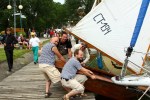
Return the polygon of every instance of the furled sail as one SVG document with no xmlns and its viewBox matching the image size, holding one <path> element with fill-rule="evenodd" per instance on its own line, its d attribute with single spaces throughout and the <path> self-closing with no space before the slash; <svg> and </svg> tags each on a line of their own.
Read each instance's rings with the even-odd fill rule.
<svg viewBox="0 0 150 100">
<path fill-rule="evenodd" d="M 138 17 L 135 28 L 134 29 L 134 30 L 130 44 L 130 47 L 134 47 L 136 43 L 136 41 L 140 32 L 142 24 L 143 24 L 143 20 L 145 16 L 147 9 L 149 5 L 150 0 L 144 0 L 142 3 L 139 15 L 138 16 Z"/>
<path fill-rule="evenodd" d="M 108 55 L 112 58 L 119 62 L 123 63 L 124 61 L 126 52 L 124 50 L 129 46 L 132 36 L 138 15 L 142 0 L 101 0 L 103 1 L 99 4 L 86 15 L 76 26 L 71 29 L 71 32 L 96 47 L 101 51 Z M 129 60 L 140 66 L 142 66 L 143 62 L 142 58 L 144 58 L 146 54 L 148 47 L 150 43 L 150 27 L 149 29 L 150 23 L 150 16 L 149 18 L 150 12 L 150 7 L 148 7 L 147 13 L 144 20 L 140 33 L 135 46 L 134 49 L 135 52 L 132 55 Z M 138 73 L 140 72 L 140 68 L 137 67 L 131 63 L 128 63 L 128 67 L 132 69 L 134 71 Z M 141 52 L 142 53 L 137 53 L 137 52 Z"/>
</svg>

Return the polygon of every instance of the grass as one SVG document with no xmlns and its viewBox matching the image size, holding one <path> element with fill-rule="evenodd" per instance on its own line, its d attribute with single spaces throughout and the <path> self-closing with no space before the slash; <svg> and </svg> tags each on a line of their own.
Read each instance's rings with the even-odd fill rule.
<svg viewBox="0 0 150 100">
<path fill-rule="evenodd" d="M 43 41 L 42 45 L 46 44 L 47 43 L 51 41 L 49 39 L 45 41 Z"/>
<path fill-rule="evenodd" d="M 13 55 L 14 59 L 19 58 L 21 58 L 23 54 L 24 55 L 26 53 L 31 52 L 33 50 L 25 49 L 14 49 L 14 57 Z M 5 53 L 4 48 L 0 48 L 0 63 L 4 61 L 6 61 L 6 57 Z M 43 45 L 49 42 L 49 40 L 47 40 L 43 42 L 42 45 Z"/>
<path fill-rule="evenodd" d="M 26 53 L 31 51 L 32 50 L 28 50 L 24 49 L 20 50 L 15 49 L 14 52 L 14 59 L 21 57 L 22 57 L 22 55 Z M 6 61 L 6 57 L 5 52 L 3 48 L 0 48 L 0 62 Z"/>
</svg>

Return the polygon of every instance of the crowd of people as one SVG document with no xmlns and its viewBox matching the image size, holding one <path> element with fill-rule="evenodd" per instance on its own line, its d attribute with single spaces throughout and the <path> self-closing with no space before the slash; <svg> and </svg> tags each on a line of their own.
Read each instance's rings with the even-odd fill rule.
<svg viewBox="0 0 150 100">
<path fill-rule="evenodd" d="M 30 39 L 26 39 L 22 34 L 17 38 L 15 38 L 13 34 L 11 32 L 11 28 L 7 28 L 5 33 L 7 34 L 4 36 L 2 41 L 3 41 L 5 53 L 7 58 L 8 66 L 8 72 L 11 72 L 13 67 L 13 52 L 14 48 L 17 43 L 21 46 L 26 46 L 33 51 L 33 56 L 34 64 L 35 64 L 39 63 L 39 67 L 41 71 L 45 77 L 46 83 L 45 94 L 45 98 L 46 98 L 50 97 L 52 93 L 50 88 L 52 83 L 54 84 L 60 81 L 61 81 L 62 85 L 64 88 L 68 93 L 67 94 L 63 96 L 63 100 L 69 100 L 70 97 L 75 96 L 78 94 L 83 96 L 85 95 L 84 90 L 84 84 L 88 77 L 93 78 L 91 79 L 96 79 L 96 77 L 93 72 L 85 68 L 84 69 L 85 64 L 89 61 L 90 57 L 90 55 L 86 44 L 82 42 L 78 44 L 72 43 L 70 36 L 65 31 L 61 32 L 61 36 L 56 34 L 55 32 L 50 31 L 50 42 L 49 42 L 41 48 L 41 42 L 34 31 L 30 33 Z M 65 63 L 65 64 L 61 72 L 61 74 L 58 70 L 55 65 L 55 60 L 60 60 Z"/>
<path fill-rule="evenodd" d="M 13 66 L 13 54 L 14 48 L 18 48 L 19 47 L 20 49 L 27 48 L 25 49 L 29 49 L 33 48 L 32 49 L 34 56 L 34 63 L 36 64 L 38 61 L 38 50 L 40 41 L 38 37 L 36 37 L 36 34 L 34 30 L 31 33 L 29 38 L 28 39 L 23 36 L 23 34 L 21 34 L 18 36 L 14 36 L 13 31 L 13 29 L 11 28 L 6 28 L 4 34 L 2 35 L 0 35 L 0 45 L 3 45 L 7 61 L 8 65 L 8 70 L 7 72 L 8 74 L 12 72 Z"/>
</svg>

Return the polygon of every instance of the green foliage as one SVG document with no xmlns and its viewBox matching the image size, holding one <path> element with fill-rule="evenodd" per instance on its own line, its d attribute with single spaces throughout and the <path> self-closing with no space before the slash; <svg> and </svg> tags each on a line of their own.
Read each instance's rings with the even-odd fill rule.
<svg viewBox="0 0 150 100">
<path fill-rule="evenodd" d="M 28 52 L 30 52 L 30 50 L 23 49 L 21 50 L 16 50 L 15 48 L 14 53 L 14 59 L 21 57 L 22 57 L 22 55 Z M 3 48 L 0 48 L 0 62 L 6 61 L 6 57 L 5 52 Z"/>
<path fill-rule="evenodd" d="M 3 48 L 0 48 L 0 62 L 7 60 L 6 59 L 6 57 L 5 52 Z"/>
<path fill-rule="evenodd" d="M 23 9 L 21 10 L 22 14 L 26 16 L 26 19 L 22 19 L 22 26 L 24 29 L 33 28 L 37 31 L 40 32 L 41 32 L 46 28 L 52 28 L 50 27 L 58 28 L 62 27 L 68 20 L 72 20 L 77 22 L 80 20 L 78 15 L 77 10 L 80 6 L 84 5 L 86 6 L 85 11 L 86 15 L 90 10 L 91 8 L 94 1 L 95 0 L 66 0 L 65 4 L 61 5 L 63 4 L 53 2 L 53 0 L 21 0 L 21 4 L 23 5 Z M 9 5 L 9 0 L 2 0 L 0 2 L 0 31 L 4 30 L 7 26 L 13 27 L 14 18 L 13 17 L 13 9 L 9 10 L 7 8 L 8 3 Z M 20 28 L 21 26 L 20 16 L 16 16 L 17 27 Z M 20 4 L 19 0 L 16 0 L 17 6 Z M 11 1 L 10 4 L 13 5 L 13 0 L 10 0 Z M 17 12 L 20 12 L 18 8 L 16 8 Z"/>
<path fill-rule="evenodd" d="M 67 16 L 70 16 L 66 18 L 70 19 L 68 20 L 71 21 L 75 22 L 75 24 L 80 20 L 79 15 L 77 12 L 79 7 L 82 7 L 84 5 L 85 6 L 85 10 L 84 11 L 86 15 L 91 9 L 94 2 L 94 0 L 66 0 L 65 4 L 68 11 L 67 14 Z"/>
<path fill-rule="evenodd" d="M 20 36 L 21 33 L 25 38 L 26 34 L 25 32 L 18 32 L 16 33 L 18 37 L 19 36 Z"/>
</svg>

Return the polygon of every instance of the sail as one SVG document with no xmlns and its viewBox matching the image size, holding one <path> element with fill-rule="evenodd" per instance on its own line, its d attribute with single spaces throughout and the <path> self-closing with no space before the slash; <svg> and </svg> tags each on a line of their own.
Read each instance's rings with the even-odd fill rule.
<svg viewBox="0 0 150 100">
<path fill-rule="evenodd" d="M 140 8 L 141 4 L 142 4 L 142 0 L 102 0 L 100 4 L 99 4 L 86 15 L 76 26 L 71 29 L 71 32 L 96 47 L 101 51 L 102 51 L 117 61 L 123 63 L 125 58 L 125 53 L 126 55 L 125 49 L 129 46 L 132 36 Z M 149 18 L 150 12 L 150 7 L 148 7 L 147 13 L 143 22 L 143 24 L 138 38 L 136 44 L 134 48 L 134 52 L 135 51 L 129 59 L 129 60 L 133 62 L 139 66 L 142 66 L 143 62 L 142 58 L 144 58 L 147 51 L 148 47 L 150 43 L 150 27 L 149 29 L 150 23 L 150 16 Z M 128 67 L 134 71 L 138 73 L 140 72 L 140 68 L 139 68 L 131 63 L 128 63 Z M 142 53 L 137 53 L 137 52 L 141 52 Z"/>
</svg>

